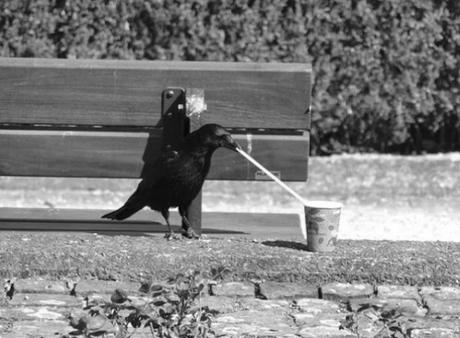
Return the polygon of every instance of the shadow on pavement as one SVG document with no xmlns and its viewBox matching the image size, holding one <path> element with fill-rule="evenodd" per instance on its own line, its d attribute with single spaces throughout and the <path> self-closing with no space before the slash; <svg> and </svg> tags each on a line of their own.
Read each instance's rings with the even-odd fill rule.
<svg viewBox="0 0 460 338">
<path fill-rule="evenodd" d="M 307 245 L 303 243 L 290 241 L 276 240 L 274 241 L 265 241 L 261 243 L 268 246 L 280 247 L 285 248 L 294 249 L 302 251 L 308 251 L 307 249 Z"/>
</svg>

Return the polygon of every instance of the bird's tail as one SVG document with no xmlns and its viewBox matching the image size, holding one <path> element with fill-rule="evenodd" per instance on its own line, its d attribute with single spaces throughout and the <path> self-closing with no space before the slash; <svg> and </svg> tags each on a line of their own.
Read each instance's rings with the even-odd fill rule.
<svg viewBox="0 0 460 338">
<path fill-rule="evenodd" d="M 112 212 L 106 214 L 101 217 L 104 218 L 115 220 L 123 220 L 129 217 L 141 209 L 142 209 L 143 206 L 124 205 L 124 206 Z"/>
</svg>

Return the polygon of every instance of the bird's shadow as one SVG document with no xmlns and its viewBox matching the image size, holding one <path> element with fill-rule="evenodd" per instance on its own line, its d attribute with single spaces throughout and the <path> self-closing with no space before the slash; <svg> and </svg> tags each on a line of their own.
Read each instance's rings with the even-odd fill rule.
<svg viewBox="0 0 460 338">
<path fill-rule="evenodd" d="M 129 226 L 130 229 L 120 229 L 116 230 L 108 229 L 100 229 L 84 230 L 81 232 L 96 233 L 108 236 L 119 236 L 121 235 L 134 237 L 139 236 L 153 236 L 162 235 L 166 234 L 168 230 L 165 224 L 155 221 L 153 221 L 148 224 L 152 224 L 152 228 L 148 230 L 135 230 L 135 225 L 131 224 Z M 203 227 L 201 232 L 206 235 L 247 235 L 249 233 L 237 230 L 220 229 Z M 172 225 L 172 230 L 176 233 L 182 233 L 182 227 L 179 225 Z M 104 223 L 111 223 L 120 224 L 115 221 L 104 221 Z"/>
<path fill-rule="evenodd" d="M 303 243 L 290 241 L 279 240 L 276 240 L 272 241 L 266 241 L 262 242 L 263 245 L 267 245 L 268 246 L 286 248 L 298 250 L 303 251 L 309 251 L 307 245 Z"/>
</svg>

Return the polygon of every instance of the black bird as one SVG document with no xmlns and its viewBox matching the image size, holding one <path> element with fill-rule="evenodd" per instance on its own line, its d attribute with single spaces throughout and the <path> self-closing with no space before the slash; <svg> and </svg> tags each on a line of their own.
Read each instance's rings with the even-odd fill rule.
<svg viewBox="0 0 460 338">
<path fill-rule="evenodd" d="M 169 207 L 178 207 L 179 213 L 182 218 L 182 225 L 185 231 L 184 235 L 189 238 L 198 238 L 187 218 L 187 210 L 190 204 L 200 191 L 210 168 L 211 158 L 215 150 L 221 146 L 235 151 L 239 146 L 233 139 L 228 131 L 218 124 L 207 124 L 187 135 L 177 149 L 163 151 L 153 165 L 152 169 L 143 177 L 136 190 L 121 208 L 101 217 L 117 220 L 122 220 L 129 217 L 146 206 L 161 213 L 167 223 L 170 237 L 174 236 L 169 220 Z"/>
</svg>

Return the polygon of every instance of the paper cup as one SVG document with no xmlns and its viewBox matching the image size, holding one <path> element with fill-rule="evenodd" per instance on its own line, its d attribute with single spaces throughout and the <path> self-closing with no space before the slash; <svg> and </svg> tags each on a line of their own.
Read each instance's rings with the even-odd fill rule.
<svg viewBox="0 0 460 338">
<path fill-rule="evenodd" d="M 339 227 L 340 215 L 342 207 L 342 204 L 337 202 L 323 201 L 311 201 L 304 204 L 305 219 L 307 234 L 307 247 L 309 251 L 318 252 L 329 252 L 335 250 Z"/>
</svg>

